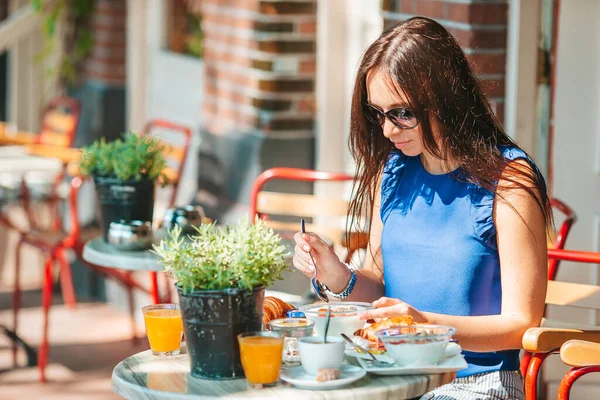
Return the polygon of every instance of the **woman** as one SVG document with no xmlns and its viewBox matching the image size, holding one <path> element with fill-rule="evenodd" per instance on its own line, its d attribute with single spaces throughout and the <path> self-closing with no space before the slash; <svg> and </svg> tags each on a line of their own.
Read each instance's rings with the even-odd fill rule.
<svg viewBox="0 0 600 400">
<path fill-rule="evenodd" d="M 523 398 L 522 379 L 518 371 L 522 335 L 529 328 L 539 325 L 543 313 L 546 288 L 546 230 L 552 223 L 548 196 L 543 178 L 531 160 L 506 134 L 493 113 L 456 40 L 437 22 L 425 18 L 413 18 L 384 32 L 367 50 L 362 59 L 353 93 L 350 148 L 357 165 L 357 179 L 350 208 L 353 227 L 361 220 L 369 220 L 369 247 L 363 269 L 352 272 L 316 234 L 295 234 L 294 266 L 310 277 L 315 273 L 308 252 L 314 256 L 319 278 L 331 296 L 362 301 L 373 301 L 376 309 L 365 314 L 364 319 L 410 314 L 415 321 L 454 326 L 469 367 L 459 372 L 456 380 L 422 397 L 456 399 Z"/>
</svg>

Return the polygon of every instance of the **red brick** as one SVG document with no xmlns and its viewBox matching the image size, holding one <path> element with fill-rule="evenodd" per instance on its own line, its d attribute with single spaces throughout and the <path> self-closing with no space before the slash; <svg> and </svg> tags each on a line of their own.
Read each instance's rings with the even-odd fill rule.
<svg viewBox="0 0 600 400">
<path fill-rule="evenodd" d="M 214 61 L 222 63 L 227 63 L 241 67 L 251 67 L 251 61 L 249 58 L 241 56 L 237 54 L 232 51 L 222 50 L 217 50 L 212 47 L 205 47 L 203 50 L 203 59 L 207 61 Z"/>
<path fill-rule="evenodd" d="M 305 3 L 301 2 L 283 1 L 279 1 L 275 2 L 259 2 L 259 11 L 264 14 L 271 15 L 299 15 L 314 14 L 316 10 L 316 4 L 309 2 Z"/>
<path fill-rule="evenodd" d="M 392 12 L 398 11 L 397 5 L 397 1 L 395 0 L 382 0 L 381 4 L 381 8 L 383 11 L 387 11 Z"/>
<path fill-rule="evenodd" d="M 298 24 L 298 32 L 303 33 L 309 33 L 313 34 L 316 33 L 316 29 L 317 25 L 315 20 L 310 22 L 303 22 Z"/>
<path fill-rule="evenodd" d="M 506 68 L 506 59 L 504 54 L 474 54 L 466 56 L 472 69 L 475 73 L 487 73 L 491 74 L 498 73 L 504 73 Z"/>
<path fill-rule="evenodd" d="M 402 0 L 400 4 L 399 11 L 403 13 L 416 13 L 416 4 L 417 0 Z"/>
<path fill-rule="evenodd" d="M 504 97 L 505 93 L 505 86 L 504 79 L 495 79 L 491 80 L 485 79 L 480 80 L 482 90 L 488 98 L 495 97 Z"/>
<path fill-rule="evenodd" d="M 447 3 L 447 19 L 458 22 L 474 24 L 507 24 L 508 8 L 507 4 L 483 4 L 479 3 L 475 4 L 451 3 Z"/>
<path fill-rule="evenodd" d="M 96 59 L 103 60 L 120 61 L 118 62 L 124 63 L 126 59 L 126 48 L 123 46 L 115 46 L 113 47 L 109 46 L 95 45 L 92 49 L 90 56 Z"/>
<path fill-rule="evenodd" d="M 213 25 L 218 25 L 224 27 L 233 27 L 243 29 L 252 29 L 255 23 L 253 19 L 249 17 L 245 17 L 225 14 L 224 15 L 220 15 L 207 10 L 202 16 L 202 20 L 208 24 Z"/>
<path fill-rule="evenodd" d="M 127 7 L 126 0 L 119 0 L 115 1 L 107 0 L 97 0 L 94 7 L 94 13 L 97 13 L 105 15 L 126 15 L 127 11 Z"/>
<path fill-rule="evenodd" d="M 502 49 L 506 48 L 507 38 L 507 31 L 473 30 L 449 29 L 449 31 L 457 40 L 460 46 L 464 48 Z"/>
<path fill-rule="evenodd" d="M 300 61 L 299 71 L 302 73 L 315 73 L 316 71 L 316 61 L 317 60 L 314 59 L 310 60 L 304 60 Z"/>
<path fill-rule="evenodd" d="M 252 105 L 252 99 L 237 91 L 229 89 L 223 85 L 214 84 L 213 82 L 209 82 L 206 86 L 204 92 L 209 95 L 232 102 L 243 105 Z"/>
<path fill-rule="evenodd" d="M 316 110 L 316 101 L 314 97 L 310 97 L 310 98 L 303 99 L 297 102 L 296 106 L 296 110 L 299 112 L 315 112 Z"/>
<path fill-rule="evenodd" d="M 424 0 L 416 0 L 415 5 L 415 13 L 424 16 L 434 19 L 440 19 L 444 17 L 444 4 L 442 1 Z"/>
<path fill-rule="evenodd" d="M 256 40 L 250 37 L 244 37 L 232 35 L 219 31 L 207 29 L 204 32 L 204 38 L 205 42 L 212 43 L 221 43 L 226 46 L 232 46 L 239 47 L 243 49 L 257 49 L 258 45 Z"/>
</svg>

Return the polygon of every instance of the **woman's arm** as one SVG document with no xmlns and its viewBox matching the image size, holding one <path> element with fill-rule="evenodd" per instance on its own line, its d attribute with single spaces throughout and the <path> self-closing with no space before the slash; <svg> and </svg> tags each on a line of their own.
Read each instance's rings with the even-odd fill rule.
<svg viewBox="0 0 600 400">
<path fill-rule="evenodd" d="M 344 290 L 350 279 L 351 274 L 347 266 L 339 260 L 329 245 L 314 233 L 302 234 L 298 232 L 294 238 L 296 242 L 294 260 L 294 266 L 306 275 L 312 278 L 314 274 L 314 267 L 311 262 L 308 251 L 312 253 L 317 265 L 319 281 L 325 284 L 331 291 L 338 293 Z M 354 289 L 346 300 L 353 301 L 364 301 L 371 302 L 384 295 L 383 276 L 383 263 L 380 248 L 383 225 L 380 215 L 380 205 L 381 201 L 380 184 L 377 184 L 378 189 L 372 210 L 370 235 L 363 268 L 357 271 L 357 279 Z"/>
<path fill-rule="evenodd" d="M 355 287 L 348 299 L 352 301 L 364 301 L 371 302 L 379 298 L 384 295 L 383 272 L 383 261 L 381 253 L 381 240 L 383 225 L 380 214 L 381 208 L 381 185 L 379 184 L 372 212 L 370 228 L 369 243 L 366 252 L 363 268 L 357 271 L 357 279 Z M 345 288 L 329 287 L 337 292 Z"/>
<path fill-rule="evenodd" d="M 494 213 L 501 272 L 502 298 L 500 315 L 480 316 L 453 316 L 419 311 L 407 304 L 395 299 L 383 298 L 374 304 L 379 308 L 367 313 L 363 318 L 378 318 L 402 314 L 412 314 L 416 321 L 452 326 L 457 329 L 456 337 L 465 350 L 485 352 L 521 348 L 522 334 L 530 327 L 539 326 L 543 314 L 547 283 L 547 260 L 546 231 L 543 214 L 534 198 L 526 191 L 508 182 L 504 173 L 500 180 L 500 186 L 509 186 L 499 190 L 495 198 Z M 526 161 L 514 161 L 529 169 Z M 530 184 L 521 180 L 523 184 Z"/>
</svg>

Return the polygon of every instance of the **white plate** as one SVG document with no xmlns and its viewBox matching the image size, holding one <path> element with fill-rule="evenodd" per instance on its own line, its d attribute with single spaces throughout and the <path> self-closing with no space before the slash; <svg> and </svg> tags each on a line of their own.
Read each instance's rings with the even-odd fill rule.
<svg viewBox="0 0 600 400">
<path fill-rule="evenodd" d="M 445 357 L 436 365 L 409 365 L 400 367 L 395 364 L 383 365 L 374 366 L 367 356 L 348 349 L 345 354 L 356 357 L 360 365 L 368 372 L 380 375 L 405 375 L 428 374 L 433 374 L 457 371 L 468 367 L 466 361 L 462 355 L 460 346 L 455 343 L 449 343 L 446 349 Z M 384 358 L 389 360 L 390 356 L 385 355 L 376 355 L 376 359 Z"/>
<path fill-rule="evenodd" d="M 366 371 L 360 367 L 349 365 L 342 365 L 340 372 L 340 379 L 332 380 L 321 382 L 317 381 L 315 375 L 310 375 L 305 372 L 302 366 L 282 369 L 280 376 L 281 380 L 289 383 L 298 388 L 314 390 L 325 390 L 336 389 L 350 384 L 362 378 L 366 375 Z"/>
</svg>

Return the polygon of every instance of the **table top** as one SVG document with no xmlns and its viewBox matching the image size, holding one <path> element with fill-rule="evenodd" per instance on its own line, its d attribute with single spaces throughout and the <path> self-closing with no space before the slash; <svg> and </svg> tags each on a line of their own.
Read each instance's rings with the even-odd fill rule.
<svg viewBox="0 0 600 400">
<path fill-rule="evenodd" d="M 10 126 L 3 122 L 0 122 L 0 145 L 15 144 L 23 145 L 24 144 L 30 144 L 35 143 L 37 135 L 35 133 L 12 130 Z"/>
<path fill-rule="evenodd" d="M 25 148 L 22 146 L 7 146 L 5 147 L 0 147 L 0 172 L 4 173 L 19 174 L 23 174 L 31 172 L 47 172 L 56 173 L 61 171 L 63 164 L 59 159 L 55 158 L 41 157 L 29 155 Z"/>
<path fill-rule="evenodd" d="M 157 263 L 160 258 L 148 250 L 132 251 L 126 251 L 120 250 L 108 243 L 101 237 L 98 237 L 88 241 L 84 246 L 83 255 L 84 260 L 98 266 L 109 268 L 115 268 L 133 271 L 163 271 L 163 267 Z M 291 236 L 282 236 L 282 243 L 292 251 L 295 244 Z M 161 239 L 165 236 L 165 232 L 161 230 L 154 231 L 154 243 L 159 244 Z M 291 256 L 288 261 L 291 262 Z"/>
<path fill-rule="evenodd" d="M 331 399 L 368 398 L 369 400 L 388 399 L 406 399 L 418 397 L 434 388 L 449 382 L 455 377 L 455 372 L 431 375 L 393 376 L 380 376 L 367 374 L 364 378 L 346 387 L 335 390 L 308 390 L 298 389 L 283 382 L 272 388 L 256 389 L 248 388 L 245 379 L 217 381 L 194 378 L 189 374 L 190 368 L 184 346 L 181 355 L 169 357 L 154 357 L 149 350 L 134 355 L 122 361 L 114 368 L 112 376 L 112 387 L 116 393 L 128 399 L 146 399 L 150 400 L 171 399 L 224 398 L 233 399 L 255 398 L 268 399 Z"/>
<path fill-rule="evenodd" d="M 159 258 L 148 250 L 132 251 L 124 251 L 118 249 L 104 241 L 103 237 L 98 237 L 89 241 L 84 245 L 83 254 L 83 259 L 89 263 L 103 267 L 111 268 L 115 268 L 132 271 L 162 271 L 163 267 L 157 263 Z"/>
</svg>

